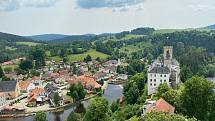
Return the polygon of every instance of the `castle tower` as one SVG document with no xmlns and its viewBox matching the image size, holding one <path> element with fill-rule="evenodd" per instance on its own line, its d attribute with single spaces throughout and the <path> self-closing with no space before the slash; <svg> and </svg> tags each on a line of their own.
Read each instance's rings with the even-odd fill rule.
<svg viewBox="0 0 215 121">
<path fill-rule="evenodd" d="M 164 52 L 163 56 L 164 60 L 164 66 L 172 65 L 171 64 L 173 56 L 173 47 L 171 46 L 164 46 Z"/>
</svg>

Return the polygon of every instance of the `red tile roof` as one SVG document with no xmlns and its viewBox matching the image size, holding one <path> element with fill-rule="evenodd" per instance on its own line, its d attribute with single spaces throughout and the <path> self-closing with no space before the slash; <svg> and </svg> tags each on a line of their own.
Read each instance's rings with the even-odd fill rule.
<svg viewBox="0 0 215 121">
<path fill-rule="evenodd" d="M 19 84 L 21 90 L 26 90 L 30 84 L 30 82 L 28 81 L 20 81 Z"/>
<path fill-rule="evenodd" d="M 157 101 L 156 102 L 155 106 L 152 107 L 150 111 L 151 112 L 163 112 L 170 113 L 174 113 L 175 109 L 175 107 L 174 107 L 163 99 L 161 98 Z"/>
</svg>

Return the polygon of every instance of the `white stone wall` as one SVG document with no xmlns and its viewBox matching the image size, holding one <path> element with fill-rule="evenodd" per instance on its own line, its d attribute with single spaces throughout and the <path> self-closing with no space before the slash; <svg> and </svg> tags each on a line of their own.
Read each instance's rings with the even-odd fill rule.
<svg viewBox="0 0 215 121">
<path fill-rule="evenodd" d="M 170 85 L 169 82 L 170 77 L 170 73 L 168 74 L 162 74 L 152 73 L 148 73 L 148 78 L 147 82 L 148 86 L 148 95 L 150 95 L 157 92 L 157 88 L 158 88 L 160 84 L 164 83 L 168 83 L 166 84 Z"/>
</svg>

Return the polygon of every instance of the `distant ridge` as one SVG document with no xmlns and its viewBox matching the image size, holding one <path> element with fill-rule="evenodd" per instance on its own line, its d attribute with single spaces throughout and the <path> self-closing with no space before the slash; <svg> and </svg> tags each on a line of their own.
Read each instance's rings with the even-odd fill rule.
<svg viewBox="0 0 215 121">
<path fill-rule="evenodd" d="M 82 35 L 73 35 L 58 39 L 50 40 L 54 42 L 63 41 L 76 41 L 85 40 L 89 40 L 93 39 L 96 35 L 92 34 L 86 34 Z"/>
<path fill-rule="evenodd" d="M 9 42 L 19 42 L 23 41 L 21 42 L 26 41 L 35 41 L 30 38 L 28 38 L 21 36 L 12 34 L 0 32 L 0 40 L 5 40 Z"/>
<path fill-rule="evenodd" d="M 215 31 L 215 24 L 211 25 L 210 25 L 204 28 L 210 29 L 214 29 Z"/>
<path fill-rule="evenodd" d="M 69 35 L 55 34 L 44 34 L 40 35 L 28 36 L 25 37 L 30 38 L 34 40 L 41 41 L 49 41 L 59 39 L 61 39 L 69 36 Z"/>
</svg>

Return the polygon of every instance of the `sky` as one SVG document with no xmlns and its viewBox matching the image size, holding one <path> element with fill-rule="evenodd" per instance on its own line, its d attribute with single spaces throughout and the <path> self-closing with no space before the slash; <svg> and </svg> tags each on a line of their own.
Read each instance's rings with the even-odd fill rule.
<svg viewBox="0 0 215 121">
<path fill-rule="evenodd" d="M 203 27 L 208 25 L 215 24 L 215 0 L 0 0 L 0 31 L 3 32 L 21 35 L 55 34 L 65 34 L 69 35 L 80 34 L 85 34 L 92 33 L 96 34 L 112 32 L 117 32 L 129 30 L 140 27 L 153 27 L 157 29 L 173 29 L 190 28 Z"/>
</svg>

